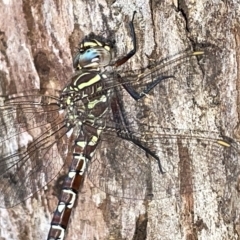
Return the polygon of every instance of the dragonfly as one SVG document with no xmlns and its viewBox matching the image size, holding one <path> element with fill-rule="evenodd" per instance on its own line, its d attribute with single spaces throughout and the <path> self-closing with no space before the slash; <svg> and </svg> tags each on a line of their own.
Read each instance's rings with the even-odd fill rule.
<svg viewBox="0 0 240 240">
<path fill-rule="evenodd" d="M 194 174 L 202 170 L 192 168 L 192 153 L 186 149 L 191 148 L 202 149 L 202 154 L 208 156 L 214 156 L 225 160 L 226 155 L 232 158 L 237 155 L 236 144 L 232 139 L 226 139 L 216 133 L 175 129 L 165 129 L 142 122 L 135 110 L 135 104 L 143 99 L 148 98 L 150 93 L 163 82 L 175 81 L 178 88 L 182 82 L 176 79 L 184 68 L 189 67 L 189 76 L 194 77 L 194 68 L 193 63 L 200 56 L 205 54 L 201 51 L 188 51 L 155 63 L 151 63 L 146 68 L 130 71 L 116 70 L 136 54 L 136 39 L 134 27 L 134 12 L 130 25 L 133 49 L 125 55 L 115 60 L 113 56 L 114 43 L 108 40 L 93 34 L 87 37 L 80 43 L 78 52 L 74 58 L 73 65 L 75 72 L 69 84 L 61 91 L 50 89 L 43 89 L 6 96 L 1 96 L 1 127 L 0 191 L 1 207 L 10 208 L 24 201 L 57 177 L 67 159 L 71 157 L 71 162 L 67 176 L 63 184 L 58 204 L 51 223 L 48 240 L 64 240 L 70 217 L 80 188 L 86 175 L 94 185 L 113 196 L 132 199 L 165 198 L 172 195 L 181 195 L 204 189 L 204 186 L 195 186 L 193 182 Z M 210 176 L 214 176 L 217 164 L 214 160 L 207 170 Z M 167 167 L 162 165 L 162 159 L 167 159 L 172 163 Z M 158 154 L 155 150 L 155 145 L 159 145 L 161 150 Z M 179 178 L 180 185 L 174 186 Z M 175 175 L 179 168 L 179 176 Z M 60 154 L 57 149 L 62 149 Z M 155 178 L 160 180 L 154 182 Z M 121 154 L 121 149 L 125 154 Z"/>
</svg>

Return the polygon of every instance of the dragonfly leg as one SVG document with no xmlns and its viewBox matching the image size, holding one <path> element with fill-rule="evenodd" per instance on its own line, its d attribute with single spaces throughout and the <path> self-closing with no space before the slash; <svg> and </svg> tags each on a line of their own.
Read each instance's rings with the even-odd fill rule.
<svg viewBox="0 0 240 240">
<path fill-rule="evenodd" d="M 152 151 L 147 147 L 143 145 L 143 143 L 139 139 L 134 136 L 133 135 L 133 134 L 128 135 L 128 134 L 120 132 L 119 134 L 118 132 L 118 136 L 122 138 L 132 142 L 133 143 L 143 150 L 144 150 L 147 156 L 149 155 L 153 157 L 158 162 L 159 170 L 161 174 L 166 173 L 163 170 L 159 157 Z"/>
<path fill-rule="evenodd" d="M 136 52 L 136 37 L 133 21 L 134 21 L 134 17 L 136 13 L 136 11 L 134 11 L 132 19 L 129 24 L 130 29 L 131 33 L 132 40 L 133 44 L 133 49 L 124 56 L 121 58 L 115 61 L 114 66 L 118 67 L 119 66 L 123 64 L 131 58 Z"/>
<path fill-rule="evenodd" d="M 118 137 L 130 141 L 146 152 L 146 155 L 150 155 L 151 156 L 157 160 L 160 172 L 163 174 L 164 172 L 162 168 L 161 163 L 159 158 L 155 153 L 145 146 L 144 145 L 137 137 L 132 134 L 130 129 L 128 127 L 127 120 L 124 116 L 124 108 L 121 100 L 117 94 L 117 91 L 116 93 L 116 97 L 112 100 L 111 105 L 111 107 L 113 115 L 113 119 L 115 123 L 115 126 Z"/>
<path fill-rule="evenodd" d="M 122 131 L 130 133 L 128 126 L 129 125 L 127 120 L 124 116 L 124 112 L 125 112 L 123 104 L 121 99 L 119 95 L 117 94 L 119 93 L 117 89 L 115 92 L 116 94 L 114 98 L 112 99 L 111 103 L 111 107 L 113 115 L 113 120 L 115 124 L 115 128 L 117 132 L 117 133 Z"/>
<path fill-rule="evenodd" d="M 154 81 L 150 83 L 147 84 L 145 89 L 142 92 L 138 93 L 131 85 L 121 82 L 126 82 L 128 81 L 123 81 L 120 75 L 118 75 L 118 79 L 121 79 L 120 81 L 119 81 L 124 88 L 129 94 L 131 97 L 137 101 L 138 100 L 145 96 L 158 84 L 163 80 L 170 78 L 174 78 L 174 76 L 163 76 L 159 77 Z"/>
</svg>

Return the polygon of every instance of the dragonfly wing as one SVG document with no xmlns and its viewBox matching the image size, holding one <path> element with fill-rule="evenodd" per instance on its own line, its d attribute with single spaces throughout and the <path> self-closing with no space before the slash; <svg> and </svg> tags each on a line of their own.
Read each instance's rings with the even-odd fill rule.
<svg viewBox="0 0 240 240">
<path fill-rule="evenodd" d="M 0 132 L 6 134 L 2 134 L 1 142 L 3 141 L 10 137 L 11 137 L 25 131 L 25 129 L 35 128 L 40 127 L 55 121 L 59 118 L 59 108 L 57 104 L 57 98 L 50 95 L 43 95 L 37 90 L 32 90 L 34 91 L 11 95 L 9 96 L 0 96 L 0 103 L 1 117 L 4 124 L 0 126 Z"/>
<path fill-rule="evenodd" d="M 105 86 L 103 90 L 121 85 L 123 89 L 127 90 L 129 94 L 133 89 L 143 96 L 155 91 L 157 97 L 161 100 L 158 104 L 164 104 L 164 101 L 168 101 L 169 105 L 165 105 L 166 109 L 170 105 L 171 107 L 176 101 L 178 102 L 182 95 L 188 100 L 197 92 L 201 91 L 203 87 L 202 74 L 200 63 L 204 63 L 204 59 L 208 57 L 209 52 L 207 51 L 197 54 L 197 52 L 190 51 L 186 51 L 151 64 L 146 68 L 131 70 L 132 71 L 122 69 L 118 72 L 115 71 L 110 73 L 106 72 L 108 79 L 105 80 Z M 176 95 L 169 94 L 170 93 L 176 92 Z M 152 83 L 157 83 L 156 85 Z"/>
<path fill-rule="evenodd" d="M 98 149 L 94 155 L 89 166 L 87 174 L 88 177 L 93 184 L 105 192 L 117 197 L 132 198 L 143 199 L 149 194 L 149 190 L 151 194 L 151 164 L 150 160 L 146 157 L 145 153 L 135 146 L 126 140 L 117 137 L 113 135 L 108 135 L 103 133 L 101 137 L 101 141 L 99 144 Z"/>
<path fill-rule="evenodd" d="M 57 150 L 60 146 L 63 150 L 67 148 L 66 134 L 67 130 L 64 125 L 64 119 L 59 114 L 59 109 L 52 97 L 48 96 L 43 96 L 34 92 L 27 96 L 23 95 L 16 95 L 5 97 L 1 106 L 0 143 L 1 154 L 0 163 L 0 191 L 1 207 L 11 207 L 25 200 L 44 186 L 56 176 L 63 166 L 64 161 Z M 51 105 L 49 101 L 53 101 Z"/>
<path fill-rule="evenodd" d="M 162 199 L 175 196 L 180 197 L 196 192 L 209 191 L 213 189 L 217 191 L 227 184 L 226 177 L 228 171 L 225 167 L 234 165 L 236 169 L 235 171 L 236 175 L 235 181 L 237 181 L 237 173 L 239 170 L 239 156 L 238 149 L 232 144 L 227 147 L 219 143 L 217 139 L 217 133 L 203 132 L 187 133 L 179 130 L 174 134 L 167 133 L 152 135 L 151 138 L 145 137 L 142 143 L 156 150 L 165 173 L 161 174 L 159 170 L 158 161 L 151 157 L 146 157 L 146 152 L 141 149 L 129 141 L 115 137 L 113 134 L 103 135 L 102 142 L 99 144 L 97 153 L 94 155 L 88 170 L 88 176 L 91 182 L 97 187 L 109 194 L 118 197 L 134 199 L 146 199 L 150 197 L 156 199 Z"/>
<path fill-rule="evenodd" d="M 185 192 L 191 192 L 204 190 L 204 186 L 198 185 L 195 180 L 199 174 L 208 175 L 214 179 L 217 171 L 224 171 L 224 167 L 222 164 L 226 155 L 233 160 L 235 155 L 233 147 L 231 153 L 225 153 L 230 150 L 217 143 L 218 134 L 214 132 L 215 138 L 211 132 L 205 132 L 203 137 L 201 131 L 197 131 L 192 135 L 191 131 L 175 129 L 179 124 L 183 127 L 184 117 L 190 118 L 192 109 L 194 109 L 195 96 L 204 96 L 202 86 L 202 75 L 199 66 L 197 57 L 195 55 L 187 54 L 171 61 L 156 64 L 149 69 L 145 69 L 140 71 L 126 72 L 122 74 L 123 84 L 129 83 L 132 87 L 140 88 L 139 92 L 143 92 L 147 85 L 155 81 L 158 77 L 165 76 L 174 76 L 174 77 L 166 79 L 159 83 L 154 89 L 155 93 L 154 98 L 150 94 L 136 103 L 125 90 L 121 91 L 120 87 L 116 85 L 114 99 L 115 103 L 108 107 L 112 109 L 105 117 L 104 133 L 102 140 L 98 147 L 99 151 L 95 155 L 89 168 L 89 177 L 92 182 L 104 191 L 113 195 L 128 198 L 136 198 L 144 199 L 148 196 L 154 196 L 157 198 L 166 198 L 175 194 L 179 196 Z M 134 144 L 133 138 L 138 139 L 141 145 L 155 153 L 159 158 L 159 160 L 165 170 L 165 174 L 160 174 L 159 169 L 159 163 L 156 158 L 147 158 L 145 151 Z M 120 131 L 124 135 L 125 139 L 117 138 L 116 130 Z M 150 111 L 156 104 L 159 114 Z M 119 174 L 114 172 L 113 166 L 119 166 Z M 194 167 L 203 162 L 205 169 Z M 102 121 L 95 121 L 96 126 L 100 128 Z M 163 129 L 163 133 L 159 133 L 162 125 L 170 128 Z M 116 176 L 120 176 L 120 183 L 116 183 Z M 202 129 L 208 129 L 202 124 Z M 214 162 L 213 160 L 218 159 L 220 162 Z M 180 120 L 174 116 L 181 116 Z M 101 180 L 97 179 L 97 176 L 101 176 Z M 132 190 L 134 185 L 137 190 Z M 126 189 L 132 189 L 128 193 Z M 187 172 L 181 173 L 182 169 Z M 128 172 L 130 178 L 126 177 Z M 185 113 L 183 117 L 181 113 Z"/>
<path fill-rule="evenodd" d="M 123 71 L 120 79 L 116 72 L 108 78 L 104 80 L 105 84 L 102 89 L 105 90 L 109 87 L 114 89 L 114 96 L 117 100 L 118 109 L 123 120 L 116 122 L 116 107 L 108 106 L 113 109 L 113 114 L 106 117 L 106 128 L 111 129 L 125 129 L 124 125 L 128 126 L 129 130 L 136 132 L 143 131 L 138 128 L 139 124 L 147 126 L 152 124 L 172 128 L 178 126 L 182 128 L 183 122 L 187 121 L 191 117 L 200 119 L 200 116 L 195 116 L 200 111 L 195 111 L 195 108 L 199 108 L 209 106 L 212 104 L 206 94 L 203 76 L 197 56 L 190 52 L 186 52 L 173 57 L 164 61 L 154 64 L 149 68 L 131 71 Z M 136 102 L 126 89 L 127 87 L 144 96 Z M 158 79 L 162 79 L 147 94 L 145 89 L 151 88 L 151 84 L 157 81 Z M 208 129 L 208 122 L 201 123 L 203 129 Z M 187 126 L 187 128 L 195 129 L 195 126 Z M 152 109 L 158 109 L 158 112 L 153 112 Z M 95 125 L 101 126 L 101 122 Z M 163 78 L 170 76 L 170 78 Z M 195 115 L 193 116 L 193 111 Z"/>
</svg>

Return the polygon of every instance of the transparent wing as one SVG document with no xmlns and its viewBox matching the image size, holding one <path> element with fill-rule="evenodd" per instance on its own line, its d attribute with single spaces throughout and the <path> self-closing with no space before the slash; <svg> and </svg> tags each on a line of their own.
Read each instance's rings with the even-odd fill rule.
<svg viewBox="0 0 240 240">
<path fill-rule="evenodd" d="M 33 91 L 11 96 L 6 96 L 1 98 L 1 108 L 0 147 L 1 151 L 0 168 L 0 187 L 2 207 L 10 207 L 19 203 L 30 196 L 44 186 L 56 176 L 62 167 L 66 157 L 69 140 L 65 135 L 67 131 L 64 125 L 64 116 L 59 115 L 59 108 L 58 104 L 60 93 L 53 90 L 48 90 L 44 94 L 37 91 Z M 108 149 L 108 155 L 115 156 L 117 152 L 111 152 L 108 146 L 111 142 L 109 137 L 112 133 L 115 136 L 116 129 L 129 130 L 133 133 L 142 132 L 142 127 L 147 125 L 141 124 L 139 129 L 139 120 L 147 114 L 145 99 L 150 100 L 149 107 L 159 102 L 163 107 L 163 117 L 171 116 L 171 112 L 175 109 L 185 108 L 187 102 L 191 102 L 192 96 L 198 91 L 201 80 L 196 81 L 196 78 L 199 74 L 198 62 L 196 56 L 191 52 L 187 52 L 163 61 L 152 64 L 146 69 L 124 72 L 119 78 L 119 73 L 113 73 L 106 72 L 109 76 L 103 84 L 103 90 L 109 88 L 113 88 L 115 92 L 114 99 L 118 98 L 119 109 L 122 115 L 121 120 L 116 122 L 116 118 L 113 107 L 112 102 L 109 103 L 109 112 L 104 119 L 106 128 L 99 147 L 100 151 L 103 149 Z M 123 164 L 132 163 L 130 160 L 135 154 L 139 155 L 139 160 L 142 164 L 137 165 L 137 169 L 141 166 L 140 172 L 146 176 L 146 172 L 149 172 L 149 160 L 143 156 L 142 150 L 138 153 L 134 144 L 129 149 L 127 140 L 119 139 L 113 142 L 126 149 L 126 158 L 121 162 L 118 156 L 115 161 Z M 163 76 L 173 76 L 162 81 L 153 89 L 156 93 L 154 98 L 148 97 L 137 104 L 121 86 L 122 83 L 125 89 L 129 86 L 139 92 L 143 91 L 154 81 Z M 140 198 L 152 192 L 152 187 L 149 178 L 145 178 L 148 186 L 146 193 L 141 190 Z M 97 128 L 102 127 L 102 120 L 95 122 Z M 94 157 L 93 163 L 100 161 L 98 157 Z M 57 148 L 61 149 L 62 155 L 58 155 Z M 92 172 L 91 176 L 95 175 L 95 170 L 91 170 Z M 177 90 L 179 94 L 171 94 Z M 90 169 L 95 169 L 94 163 Z M 94 94 L 89 98 L 94 99 Z M 117 153 L 121 156 L 120 152 Z"/>
<path fill-rule="evenodd" d="M 36 192 L 44 186 L 56 176 L 62 167 L 65 160 L 57 151 L 58 148 L 66 149 L 67 144 L 66 139 L 63 139 L 67 130 L 64 126 L 64 119 L 60 116 L 56 98 L 41 94 L 37 91 L 33 91 L 26 96 L 26 93 L 18 95 L 14 95 L 6 97 L 2 97 L 0 125 L 0 148 L 1 152 L 0 159 L 0 207 L 11 207 L 21 202 Z"/>
<path fill-rule="evenodd" d="M 147 157 L 145 152 L 129 141 L 118 138 L 112 134 L 107 133 L 103 134 L 102 141 L 98 146 L 98 150 L 91 161 L 88 171 L 88 178 L 96 187 L 109 194 L 118 197 L 134 199 L 147 199 L 151 198 L 156 199 L 168 198 L 174 196 L 179 196 L 209 189 L 209 186 L 216 191 L 227 184 L 236 184 L 239 169 L 239 153 L 238 146 L 232 141 L 221 144 L 218 134 L 212 132 L 177 130 L 162 129 L 162 133 L 158 134 L 145 136 L 145 140 L 141 139 L 144 144 L 156 149 L 165 173 L 161 174 L 159 170 L 158 162 L 153 157 Z M 230 173 L 232 177 L 229 179 Z"/>
<path fill-rule="evenodd" d="M 113 69 L 113 71 L 107 72 L 106 71 L 106 75 L 109 76 L 105 81 L 106 86 L 103 88 L 104 90 L 121 85 L 125 85 L 125 88 L 129 87 L 135 89 L 139 92 L 143 92 L 153 82 L 159 79 L 163 79 L 159 86 L 161 87 L 156 87 L 160 95 L 164 94 L 164 90 L 168 91 L 170 86 L 172 92 L 178 90 L 178 98 L 182 90 L 183 91 L 194 92 L 198 90 L 199 85 L 202 84 L 201 80 L 195 78 L 198 76 L 202 77 L 202 73 L 200 67 L 200 63 L 204 63 L 204 59 L 208 58 L 209 53 L 210 54 L 209 50 L 205 49 L 205 52 L 201 51 L 195 52 L 187 50 L 181 53 L 179 53 L 161 60 L 157 62 L 151 63 L 150 62 L 149 66 L 141 69 L 129 70 L 122 69 L 120 70 Z M 165 78 L 163 77 L 171 77 L 171 79 Z M 163 92 L 159 92 L 160 88 Z"/>
<path fill-rule="evenodd" d="M 203 62 L 208 53 L 204 53 L 203 59 L 199 60 L 196 54 L 191 51 L 188 51 L 153 64 L 148 68 L 131 71 L 120 71 L 119 73 L 113 72 L 111 75 L 108 71 L 106 74 L 110 76 L 104 81 L 103 89 L 111 88 L 115 90 L 114 97 L 117 97 L 117 107 L 128 128 L 135 132 L 140 131 L 137 128 L 136 123 L 149 116 L 152 109 L 158 109 L 159 113 L 156 117 L 160 126 L 171 127 L 176 126 L 180 122 L 173 116 L 178 115 L 182 116 L 184 112 L 188 119 L 190 115 L 190 110 L 194 109 L 194 105 L 197 101 L 198 104 L 205 102 L 210 105 L 205 87 L 204 80 L 199 61 Z M 114 114 L 111 116 L 107 116 L 106 124 L 108 128 L 116 129 L 116 119 Z M 131 92 L 134 96 L 136 92 L 145 96 L 137 101 L 132 98 Z M 124 128 L 121 123 L 118 122 L 120 129 Z M 152 90 L 145 94 L 146 89 L 150 89 Z M 152 84 L 157 82 L 157 85 Z M 96 123 L 96 125 L 102 125 L 100 124 Z M 94 98 L 94 95 L 90 97 Z"/>
<path fill-rule="evenodd" d="M 208 167 L 204 169 L 203 174 L 211 176 L 214 171 L 214 167 L 223 171 L 222 160 L 227 149 L 217 143 L 218 134 L 214 132 L 215 138 L 213 137 L 213 133 L 196 131 L 193 136 L 191 130 L 178 130 L 174 131 L 173 127 L 180 126 L 184 127 L 184 117 L 188 119 L 193 116 L 194 110 L 194 98 L 198 97 L 204 100 L 204 90 L 203 77 L 197 56 L 191 52 L 187 52 L 153 65 L 148 69 L 130 72 L 125 72 L 121 75 L 123 80 L 123 84 L 127 83 L 130 86 L 142 92 L 153 82 L 157 79 L 166 76 L 174 76 L 165 79 L 153 88 L 154 96 L 147 96 L 136 103 L 126 92 L 115 87 L 114 103 L 109 104 L 112 111 L 105 115 L 105 122 L 106 120 L 102 142 L 98 149 L 89 169 L 89 178 L 95 185 L 104 191 L 116 196 L 130 198 L 144 199 L 148 196 L 163 197 L 174 194 L 180 195 L 183 192 L 188 192 L 198 191 L 206 187 L 201 185 L 197 186 L 195 180 L 201 172 L 196 166 L 195 162 L 190 161 L 197 159 L 197 162 L 204 162 Z M 141 145 L 153 151 L 160 159 L 166 173 L 161 175 L 159 171 L 159 162 L 152 157 L 150 161 L 146 156 L 146 151 L 144 151 L 130 141 L 119 138 L 118 136 L 124 136 L 124 138 L 130 140 L 134 138 L 140 141 Z M 184 161 L 185 166 L 181 168 L 187 172 L 181 174 L 180 164 L 183 164 Z M 96 126 L 101 129 L 101 122 L 96 122 Z M 115 173 L 115 168 L 110 166 L 120 166 Z M 220 162 L 215 162 L 211 159 L 220 159 Z M 121 134 L 114 134 L 117 129 Z M 158 108 L 158 112 L 150 111 Z M 202 129 L 207 128 L 201 124 Z M 162 125 L 169 128 L 163 129 Z M 186 176 L 183 180 L 181 176 Z M 180 115 L 182 119 L 178 119 Z M 99 180 L 97 176 L 101 176 Z M 194 127 L 190 126 L 192 130 Z"/>
</svg>

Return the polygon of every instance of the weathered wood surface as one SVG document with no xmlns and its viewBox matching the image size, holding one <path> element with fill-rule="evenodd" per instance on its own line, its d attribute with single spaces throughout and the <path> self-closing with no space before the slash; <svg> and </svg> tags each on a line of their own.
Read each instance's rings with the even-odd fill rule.
<svg viewBox="0 0 240 240">
<path fill-rule="evenodd" d="M 45 87 L 60 89 L 66 84 L 73 71 L 72 66 L 72 55 L 83 36 L 93 32 L 116 40 L 117 54 L 122 54 L 131 48 L 131 40 L 127 23 L 135 9 L 137 11 L 136 20 L 137 25 L 138 51 L 135 57 L 127 64 L 127 68 L 136 68 L 147 64 L 149 58 L 156 59 L 175 54 L 189 48 L 197 48 L 209 46 L 211 50 L 208 58 L 198 64 L 198 75 L 192 84 L 199 89 L 194 97 L 195 105 L 184 105 L 186 92 L 169 84 L 169 95 L 164 96 L 169 104 L 178 99 L 179 105 L 185 106 L 170 115 L 162 112 L 161 97 L 156 90 L 150 101 L 153 105 L 149 120 L 152 124 L 157 123 L 163 127 L 218 131 L 235 139 L 239 139 L 239 94 L 239 45 L 240 39 L 239 16 L 239 1 L 143 1 L 139 0 L 133 1 L 53 1 L 38 2 L 34 1 L 11 1 L 3 0 L 0 4 L 1 13 L 0 18 L 0 79 L 1 93 L 7 94 Z M 170 198 L 148 202 L 113 199 L 100 192 L 86 181 L 70 224 L 67 239 L 99 240 L 108 239 L 152 239 L 239 239 L 240 232 L 238 171 L 235 171 L 230 180 L 231 186 L 226 183 L 217 191 L 209 186 L 208 191 L 192 195 L 193 202 L 188 202 L 190 212 L 186 212 L 186 203 L 175 198 Z M 31 239 L 46 239 L 52 214 L 57 203 L 56 183 L 54 182 L 49 187 L 24 203 L 11 209 L 0 209 L 0 239 L 24 240 Z M 210 159 L 205 162 L 199 157 L 202 166 L 207 165 Z M 204 184 L 205 178 L 199 179 L 199 185 Z M 195 156 L 202 156 L 201 147 Z M 221 176 L 225 171 L 215 171 Z M 144 104 L 150 104 L 147 99 Z"/>
</svg>

